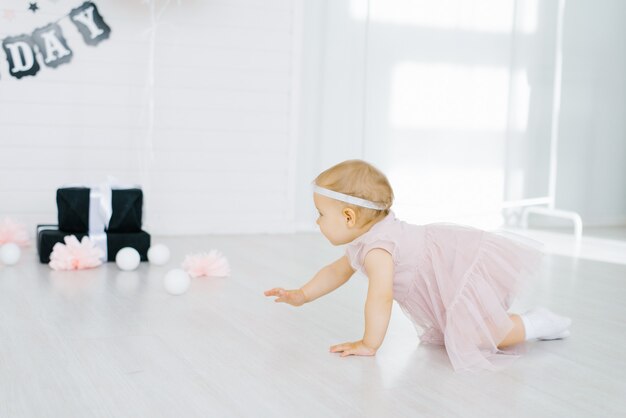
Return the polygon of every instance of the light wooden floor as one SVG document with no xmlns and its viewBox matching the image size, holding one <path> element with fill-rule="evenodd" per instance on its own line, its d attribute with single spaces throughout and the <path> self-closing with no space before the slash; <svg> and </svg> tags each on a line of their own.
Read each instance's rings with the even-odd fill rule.
<svg viewBox="0 0 626 418">
<path fill-rule="evenodd" d="M 166 267 L 141 266 L 136 272 L 120 272 L 114 264 L 83 272 L 55 272 L 36 262 L 34 251 L 29 250 L 17 267 L 0 267 L 0 417 L 276 417 L 280 416 L 343 417 L 617 417 L 626 415 L 626 266 L 553 255 L 548 257 L 546 274 L 517 303 L 518 310 L 541 304 L 573 318 L 572 337 L 567 340 L 529 344 L 529 352 L 506 371 L 476 375 L 454 374 L 442 349 L 418 345 L 414 329 L 396 306 L 385 343 L 375 358 L 340 358 L 328 352 L 329 345 L 359 338 L 362 334 L 362 312 L 367 280 L 357 276 L 337 292 L 301 309 L 277 304 L 264 297 L 262 291 L 273 286 L 298 287 L 320 267 L 342 253 L 315 234 L 273 235 L 165 239 L 173 252 L 173 261 Z M 233 275 L 226 279 L 196 279 L 186 295 L 170 296 L 160 286 L 164 272 L 180 263 L 185 254 L 213 248 L 221 249 L 230 259 Z"/>
</svg>

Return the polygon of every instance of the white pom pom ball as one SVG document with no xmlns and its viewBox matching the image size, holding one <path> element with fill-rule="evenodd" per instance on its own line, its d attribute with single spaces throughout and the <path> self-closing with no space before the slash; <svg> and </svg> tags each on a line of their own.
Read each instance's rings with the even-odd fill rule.
<svg viewBox="0 0 626 418">
<path fill-rule="evenodd" d="M 191 280 L 188 274 L 184 270 L 180 269 L 172 269 L 165 275 L 163 284 L 167 292 L 173 295 L 179 295 L 185 293 L 188 289 L 190 285 Z"/>
<path fill-rule="evenodd" d="M 115 258 L 116 263 L 119 268 L 124 271 L 130 271 L 135 270 L 139 266 L 140 262 L 140 256 L 137 250 L 133 248 L 129 247 L 125 247 L 118 251 Z"/>
<path fill-rule="evenodd" d="M 20 248 L 17 244 L 13 243 L 8 243 L 0 246 L 0 263 L 7 265 L 15 265 L 19 261 L 21 254 Z"/>
<path fill-rule="evenodd" d="M 168 247 L 162 244 L 155 244 L 149 248 L 147 255 L 149 262 L 154 265 L 160 266 L 165 265 L 169 261 L 170 257 L 170 251 Z"/>
</svg>

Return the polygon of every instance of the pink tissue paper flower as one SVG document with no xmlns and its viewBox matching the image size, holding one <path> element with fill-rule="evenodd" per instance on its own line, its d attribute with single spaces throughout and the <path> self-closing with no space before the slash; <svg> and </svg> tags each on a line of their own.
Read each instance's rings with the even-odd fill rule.
<svg viewBox="0 0 626 418">
<path fill-rule="evenodd" d="M 102 249 L 95 247 L 92 241 L 86 235 L 80 243 L 75 235 L 71 235 L 64 238 L 65 244 L 60 243 L 56 243 L 50 256 L 49 266 L 55 270 L 78 270 L 96 267 L 102 264 L 101 257 L 105 257 Z"/>
<path fill-rule="evenodd" d="M 184 260 L 182 266 L 185 271 L 193 278 L 196 278 L 204 276 L 209 277 L 225 277 L 230 275 L 230 266 L 225 256 L 220 252 L 216 250 L 211 250 L 208 254 L 206 253 L 187 255 Z"/>
<path fill-rule="evenodd" d="M 4 218 L 0 224 L 0 245 L 10 243 L 14 243 L 22 247 L 25 247 L 29 245 L 29 236 L 23 224 L 21 224 L 9 218 Z"/>
</svg>

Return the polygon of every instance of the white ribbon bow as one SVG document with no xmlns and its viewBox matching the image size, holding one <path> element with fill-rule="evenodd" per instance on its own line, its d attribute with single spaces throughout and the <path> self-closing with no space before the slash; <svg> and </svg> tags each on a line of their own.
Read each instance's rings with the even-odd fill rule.
<svg viewBox="0 0 626 418">
<path fill-rule="evenodd" d="M 109 224 L 112 215 L 112 189 L 126 189 L 140 187 L 137 185 L 125 185 L 117 184 L 117 179 L 111 176 L 107 176 L 107 180 L 95 186 L 75 185 L 67 185 L 62 187 L 90 187 L 89 218 L 88 233 L 89 237 L 96 247 L 102 249 L 103 253 L 102 262 L 108 262 L 107 241 L 106 229 L 107 231 Z"/>
</svg>

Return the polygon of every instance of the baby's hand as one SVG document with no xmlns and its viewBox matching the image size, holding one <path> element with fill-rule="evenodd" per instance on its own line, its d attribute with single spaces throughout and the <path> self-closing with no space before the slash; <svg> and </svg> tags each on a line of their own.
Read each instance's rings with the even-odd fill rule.
<svg viewBox="0 0 626 418">
<path fill-rule="evenodd" d="M 361 339 L 360 341 L 353 342 L 349 342 L 332 346 L 330 348 L 330 352 L 337 353 L 341 353 L 341 357 L 353 355 L 362 356 L 374 356 L 377 350 L 373 348 L 366 346 Z"/>
<path fill-rule="evenodd" d="M 289 304 L 293 306 L 299 306 L 303 305 L 306 301 L 306 297 L 304 293 L 301 289 L 293 290 L 286 290 L 282 288 L 273 288 L 275 289 L 268 290 L 264 292 L 265 296 L 276 296 L 275 302 L 281 302 Z"/>
</svg>

